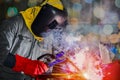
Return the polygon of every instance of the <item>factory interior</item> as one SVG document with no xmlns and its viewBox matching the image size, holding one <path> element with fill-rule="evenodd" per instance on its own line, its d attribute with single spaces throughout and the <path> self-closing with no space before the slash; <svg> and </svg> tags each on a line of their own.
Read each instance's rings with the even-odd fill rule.
<svg viewBox="0 0 120 80">
<path fill-rule="evenodd" d="M 57 31 L 53 30 L 54 35 L 48 32 L 49 36 L 44 38 L 44 42 L 41 42 L 41 49 L 41 53 L 56 53 L 60 52 L 58 59 L 60 56 L 60 60 L 62 60 L 66 59 L 65 65 L 64 63 L 59 63 L 62 67 L 58 68 L 56 68 L 60 66 L 54 65 L 54 68 L 56 69 L 50 68 L 54 71 L 53 72 L 48 74 L 44 74 L 40 76 L 41 80 L 120 80 L 120 0 L 61 0 L 63 3 L 68 13 L 68 21 L 65 29 L 64 31 L 66 32 Z M 0 24 L 7 19 L 9 19 L 19 14 L 20 12 L 25 10 L 36 6 L 40 6 L 43 0 L 0 0 Z M 104 65 L 107 65 L 111 67 L 112 64 L 116 64 L 108 71 L 108 73 L 103 73 L 103 71 L 101 70 L 107 66 Z M 104 76 L 108 75 L 112 76 L 110 79 L 108 78 L 103 79 Z M 103 63 L 102 69 L 101 69 L 100 65 L 102 65 Z M 112 79 L 114 76 L 116 78 Z M 115 61 L 119 62 L 115 63 Z M 38 80 L 40 79 L 35 79 Z"/>
</svg>

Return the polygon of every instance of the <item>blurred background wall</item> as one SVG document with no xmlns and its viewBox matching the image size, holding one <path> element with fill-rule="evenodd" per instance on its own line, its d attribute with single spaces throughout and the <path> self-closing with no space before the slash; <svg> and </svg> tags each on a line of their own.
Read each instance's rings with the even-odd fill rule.
<svg viewBox="0 0 120 80">
<path fill-rule="evenodd" d="M 74 18 L 75 19 L 79 20 L 79 23 L 96 24 L 101 23 L 99 22 L 104 23 L 109 23 L 109 21 L 102 18 L 108 17 L 106 18 L 108 19 L 112 19 L 112 23 L 110 20 L 110 23 L 116 24 L 117 22 L 120 18 L 120 0 L 62 0 L 67 8 L 69 13 L 70 20 Z M 39 5 L 42 0 L 0 0 L 0 21 L 6 18 L 11 17 L 15 15 L 20 11 L 25 10 L 26 8 L 34 6 Z"/>
</svg>

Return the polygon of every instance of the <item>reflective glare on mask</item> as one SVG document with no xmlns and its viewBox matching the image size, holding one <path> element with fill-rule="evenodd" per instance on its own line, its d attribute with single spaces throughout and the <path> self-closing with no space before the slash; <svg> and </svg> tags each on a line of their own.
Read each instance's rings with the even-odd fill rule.
<svg viewBox="0 0 120 80">
<path fill-rule="evenodd" d="M 54 17 L 56 18 L 55 19 L 59 25 L 63 24 L 65 22 L 66 18 L 58 15 Z"/>
<path fill-rule="evenodd" d="M 53 29 L 57 27 L 58 26 L 65 27 L 66 22 L 67 22 L 66 18 L 65 18 L 61 16 L 57 15 L 58 16 L 55 16 L 54 20 L 51 21 L 48 26 L 49 29 Z"/>
</svg>

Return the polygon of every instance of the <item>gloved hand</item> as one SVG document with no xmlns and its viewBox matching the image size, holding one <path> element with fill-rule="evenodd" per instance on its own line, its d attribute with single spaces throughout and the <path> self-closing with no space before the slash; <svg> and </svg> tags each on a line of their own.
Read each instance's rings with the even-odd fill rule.
<svg viewBox="0 0 120 80">
<path fill-rule="evenodd" d="M 50 67 L 55 65 L 66 61 L 66 58 L 64 56 L 65 53 L 62 51 L 58 53 L 55 55 L 55 61 L 52 62 L 48 64 Z"/>
<path fill-rule="evenodd" d="M 102 66 L 103 74 L 103 80 L 120 80 L 120 61 L 115 61 L 109 64 L 106 64 Z"/>
<path fill-rule="evenodd" d="M 45 64 L 41 61 L 35 60 L 31 60 L 24 57 L 18 56 L 20 55 L 15 55 L 16 59 L 16 63 L 14 67 L 12 69 L 15 71 L 19 72 L 23 71 L 25 75 L 26 74 L 32 76 L 30 77 L 35 77 L 39 75 L 40 75 L 48 70 L 48 67 L 45 65 L 47 64 Z"/>
<path fill-rule="evenodd" d="M 66 60 L 64 56 L 65 53 L 62 51 L 56 54 L 56 55 L 52 55 L 52 54 L 45 54 L 39 57 L 38 58 L 37 60 L 41 60 L 44 61 L 44 63 L 46 63 L 46 64 L 48 67 L 51 67 L 62 62 L 64 62 Z M 44 58 L 44 59 L 43 58 Z M 42 59 L 43 59 L 43 60 Z"/>
<path fill-rule="evenodd" d="M 47 53 L 43 55 L 38 57 L 37 60 L 43 61 L 49 68 L 49 63 L 50 63 L 55 60 L 55 56 L 53 54 Z"/>
</svg>

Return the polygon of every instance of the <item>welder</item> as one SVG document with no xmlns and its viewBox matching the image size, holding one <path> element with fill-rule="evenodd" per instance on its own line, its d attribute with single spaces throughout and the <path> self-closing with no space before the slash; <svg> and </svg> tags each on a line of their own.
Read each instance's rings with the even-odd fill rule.
<svg viewBox="0 0 120 80">
<path fill-rule="evenodd" d="M 17 15 L 6 20 L 4 20 L 0 26 L 0 80 L 35 80 L 36 77 L 46 72 L 49 68 L 43 61 L 37 60 L 37 57 L 43 55 L 40 50 L 40 46 L 39 45 L 44 39 L 42 35 L 42 33 L 44 33 L 48 31 L 59 27 L 64 28 L 65 28 L 67 20 L 67 11 L 64 6 L 62 1 L 60 0 L 43 0 L 41 4 L 39 6 L 35 6 L 27 9 L 24 11 L 22 11 Z"/>
</svg>

